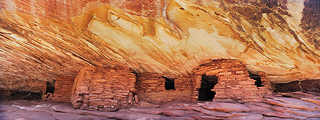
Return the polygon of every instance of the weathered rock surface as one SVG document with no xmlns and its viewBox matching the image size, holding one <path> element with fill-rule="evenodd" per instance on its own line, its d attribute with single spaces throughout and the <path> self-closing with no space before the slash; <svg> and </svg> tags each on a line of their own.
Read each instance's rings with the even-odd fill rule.
<svg viewBox="0 0 320 120">
<path fill-rule="evenodd" d="M 119 62 L 127 65 L 139 72 L 149 72 L 181 74 L 188 74 L 196 66 L 208 59 L 227 58 L 239 59 L 245 63 L 250 71 L 266 71 L 267 78 L 275 82 L 286 82 L 295 80 L 314 79 L 320 79 L 320 56 L 319 43 L 320 37 L 319 30 L 320 4 L 318 0 L 195 0 L 83 0 L 51 0 L 47 1 L 23 0 L 0 0 L 0 7 L 0 88 L 7 89 L 13 88 L 24 89 L 29 89 L 28 84 L 30 80 L 43 81 L 50 81 L 64 75 L 74 75 L 84 66 L 110 64 L 111 61 Z"/>
<path fill-rule="evenodd" d="M 305 80 L 303 81 L 295 81 L 287 83 L 282 83 L 274 84 L 275 91 L 278 92 L 289 92 L 302 91 L 311 92 L 315 92 L 319 93 L 320 91 L 320 84 L 319 80 Z"/>
<path fill-rule="evenodd" d="M 316 109 L 320 107 L 320 105 L 302 101 L 300 100 L 314 98 L 319 100 L 319 96 L 306 93 L 302 93 L 306 96 L 292 97 L 275 97 L 281 95 L 279 94 L 274 96 L 272 100 L 281 102 L 281 104 L 275 104 L 268 101 L 272 98 L 265 98 L 266 102 L 250 102 L 246 103 L 228 102 L 205 102 L 194 104 L 196 103 L 170 103 L 159 106 L 150 107 L 138 106 L 126 109 L 122 109 L 116 112 L 108 112 L 90 111 L 75 109 L 71 108 L 71 104 L 61 103 L 54 103 L 38 101 L 26 101 L 22 100 L 10 101 L 2 101 L 0 107 L 0 119 L 3 120 L 72 120 L 113 120 L 117 119 L 126 120 L 199 120 L 241 120 L 318 120 L 320 120 L 320 110 Z M 287 93 L 285 94 L 295 96 L 295 94 L 302 94 L 299 92 L 294 93 Z M 292 105 L 291 101 L 295 101 L 298 105 Z M 311 104 L 310 108 L 304 108 Z"/>
<path fill-rule="evenodd" d="M 202 105 L 205 109 L 218 111 L 225 112 L 247 112 L 251 110 L 247 107 L 247 106 L 239 104 L 229 103 L 225 103 L 211 102 L 207 102 L 207 103 Z"/>
</svg>

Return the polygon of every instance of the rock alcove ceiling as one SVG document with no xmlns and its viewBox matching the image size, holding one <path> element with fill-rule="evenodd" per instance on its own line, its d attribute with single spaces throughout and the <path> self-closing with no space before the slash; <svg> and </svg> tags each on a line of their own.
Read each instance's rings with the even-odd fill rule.
<svg viewBox="0 0 320 120">
<path fill-rule="evenodd" d="M 320 36 L 320 2 L 316 0 L 206 0 L 80 0 L 0 0 L 0 89 L 29 89 L 38 81 L 51 81 L 56 79 L 60 76 L 71 75 L 76 75 L 83 66 L 92 66 L 111 65 L 115 63 L 125 64 L 138 72 L 147 72 L 181 74 L 190 74 L 192 69 L 207 60 L 223 58 L 230 59 L 238 59 L 245 63 L 248 69 L 253 72 L 262 71 L 266 73 L 268 79 L 275 83 L 279 83 L 309 79 L 320 79 L 320 48 L 319 44 Z"/>
</svg>

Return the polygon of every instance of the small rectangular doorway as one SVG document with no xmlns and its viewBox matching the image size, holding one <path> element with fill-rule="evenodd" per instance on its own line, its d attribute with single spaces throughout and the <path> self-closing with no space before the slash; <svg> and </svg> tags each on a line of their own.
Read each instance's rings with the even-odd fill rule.
<svg viewBox="0 0 320 120">
<path fill-rule="evenodd" d="M 218 82 L 218 77 L 216 76 L 212 76 L 202 75 L 201 83 L 201 87 L 199 88 L 198 95 L 198 100 L 201 101 L 212 101 L 216 93 L 213 91 L 211 91 Z"/>
<path fill-rule="evenodd" d="M 54 93 L 55 89 L 55 84 L 56 80 L 54 80 L 51 82 L 47 81 L 46 84 L 46 89 L 45 94 L 51 93 L 52 95 Z"/>
</svg>

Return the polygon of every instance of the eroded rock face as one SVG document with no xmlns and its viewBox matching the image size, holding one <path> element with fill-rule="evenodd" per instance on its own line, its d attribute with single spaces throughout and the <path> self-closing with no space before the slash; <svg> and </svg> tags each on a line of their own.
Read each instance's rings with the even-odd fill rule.
<svg viewBox="0 0 320 120">
<path fill-rule="evenodd" d="M 241 60 L 250 71 L 264 71 L 267 78 L 276 83 L 298 80 L 320 78 L 319 49 L 319 28 L 318 24 L 319 12 L 319 1 L 315 0 L 222 0 L 139 0 L 84 0 L 80 2 L 76 0 L 53 0 L 47 1 L 25 0 L 1 0 L 0 5 L 1 10 L 0 19 L 0 88 L 17 88 L 18 83 L 31 80 L 50 81 L 66 74 L 76 74 L 84 66 L 90 65 L 97 66 L 115 61 L 126 65 L 139 72 L 147 72 L 181 74 L 188 74 L 203 61 L 209 59 L 229 58 Z"/>
</svg>

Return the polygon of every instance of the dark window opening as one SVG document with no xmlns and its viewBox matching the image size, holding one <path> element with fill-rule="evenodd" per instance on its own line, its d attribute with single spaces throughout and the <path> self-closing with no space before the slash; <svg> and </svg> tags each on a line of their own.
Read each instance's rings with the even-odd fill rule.
<svg viewBox="0 0 320 120">
<path fill-rule="evenodd" d="M 55 85 L 54 87 L 55 83 L 55 81 L 54 79 L 52 83 L 48 81 L 46 83 L 46 89 L 45 93 L 47 94 L 50 93 L 54 93 L 55 89 Z"/>
<path fill-rule="evenodd" d="M 218 82 L 218 77 L 216 76 L 210 76 L 202 75 L 201 86 L 201 88 L 199 88 L 199 92 L 198 99 L 200 101 L 212 101 L 216 93 L 213 91 L 211 91 Z"/>
<path fill-rule="evenodd" d="M 249 73 L 249 77 L 254 80 L 255 80 L 255 85 L 258 87 L 263 87 L 264 86 L 261 80 L 261 77 L 259 75 L 251 73 L 250 71 Z"/>
<path fill-rule="evenodd" d="M 164 77 L 162 78 L 165 78 L 165 89 L 168 90 L 175 90 L 175 84 L 174 79 L 170 78 Z"/>
</svg>

